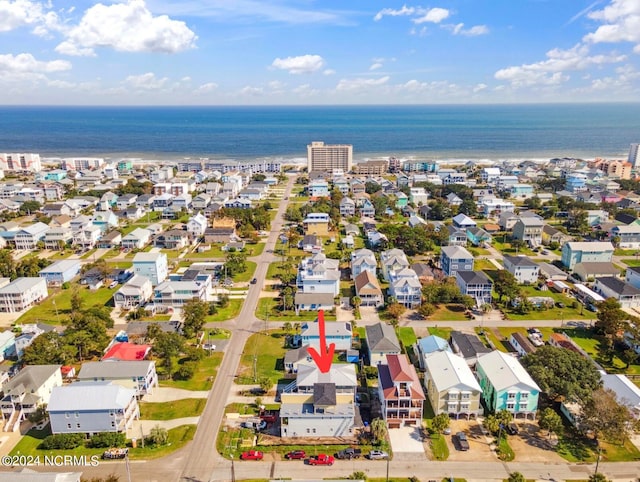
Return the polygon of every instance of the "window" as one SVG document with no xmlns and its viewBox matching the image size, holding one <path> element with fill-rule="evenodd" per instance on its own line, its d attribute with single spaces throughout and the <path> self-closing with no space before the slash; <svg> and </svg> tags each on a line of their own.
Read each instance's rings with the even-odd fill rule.
<svg viewBox="0 0 640 482">
<path fill-rule="evenodd" d="M 529 393 L 527 392 L 521 392 L 520 397 L 521 400 L 528 400 Z"/>
<path fill-rule="evenodd" d="M 80 423 L 77 423 L 76 426 L 77 429 L 80 429 L 81 426 Z"/>
<path fill-rule="evenodd" d="M 310 433 L 310 429 L 308 427 L 306 430 L 307 433 Z"/>
<path fill-rule="evenodd" d="M 467 392 L 463 392 L 461 395 L 461 399 L 464 400 L 469 400 L 470 396 L 471 395 Z"/>
<path fill-rule="evenodd" d="M 78 418 L 79 418 L 79 412 L 76 411 L 75 413 L 75 417 Z"/>
<path fill-rule="evenodd" d="M 516 393 L 514 392 L 509 392 L 508 395 L 508 399 L 515 399 L 516 395 Z"/>
<path fill-rule="evenodd" d="M 68 422 L 67 427 L 70 431 L 71 427 L 71 424 L 69 423 Z"/>
<path fill-rule="evenodd" d="M 506 408 L 508 410 L 509 410 L 513 411 L 515 407 L 515 404 L 513 403 L 507 403 Z"/>
<path fill-rule="evenodd" d="M 65 418 L 69 418 L 70 417 L 70 413 L 69 412 L 65 412 Z"/>
<path fill-rule="evenodd" d="M 312 431 L 315 435 L 316 432 L 316 428 L 313 428 Z"/>
<path fill-rule="evenodd" d="M 527 411 L 528 407 L 527 403 L 520 403 L 519 406 L 519 411 Z"/>
</svg>

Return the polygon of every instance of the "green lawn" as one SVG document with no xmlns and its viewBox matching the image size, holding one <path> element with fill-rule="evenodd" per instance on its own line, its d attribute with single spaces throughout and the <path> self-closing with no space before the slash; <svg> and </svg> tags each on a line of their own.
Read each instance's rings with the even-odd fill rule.
<svg viewBox="0 0 640 482">
<path fill-rule="evenodd" d="M 489 260 L 484 258 L 480 259 L 476 258 L 474 261 L 474 270 L 478 271 L 479 270 L 495 270 L 497 269 L 495 265 Z"/>
<path fill-rule="evenodd" d="M 200 416 L 206 404 L 206 399 L 200 398 L 195 399 L 184 399 L 161 403 L 140 402 L 140 413 L 141 419 L 150 420 L 170 420 L 178 418 Z"/>
<path fill-rule="evenodd" d="M 622 262 L 628 266 L 631 267 L 636 267 L 640 266 L 640 259 L 632 258 L 628 259 L 623 259 Z"/>
<path fill-rule="evenodd" d="M 619 249 L 615 249 L 614 254 L 614 256 L 634 256 L 640 253 L 640 250 L 632 249 L 628 249 L 628 250 L 617 248 Z"/>
<path fill-rule="evenodd" d="M 413 345 L 417 342 L 417 338 L 414 331 L 412 327 L 398 327 L 397 332 L 398 338 L 405 347 L 409 347 Z"/>
<path fill-rule="evenodd" d="M 533 286 L 521 286 L 520 288 L 528 297 L 549 297 L 554 299 L 554 302 L 563 302 L 566 308 L 554 308 L 541 311 L 533 310 L 529 313 L 522 315 L 515 313 L 509 309 L 505 310 L 507 318 L 511 320 L 563 320 L 567 321 L 572 320 L 592 320 L 596 318 L 596 314 L 585 309 L 580 305 L 576 308 L 572 308 L 571 305 L 575 300 L 564 295 L 550 290 L 542 291 Z"/>
<path fill-rule="evenodd" d="M 214 352 L 209 355 L 199 362 L 198 367 L 192 379 L 188 380 L 162 380 L 159 385 L 166 387 L 178 388 L 187 390 L 202 391 L 210 390 L 224 355 L 222 352 Z"/>
<path fill-rule="evenodd" d="M 468 319 L 465 314 L 465 308 L 461 305 L 448 304 L 446 305 L 440 305 L 434 314 L 427 318 L 431 321 L 467 321 Z"/>
<path fill-rule="evenodd" d="M 283 370 L 284 356 L 287 349 L 285 346 L 285 332 L 281 330 L 271 330 L 267 332 L 256 333 L 250 337 L 245 345 L 238 371 L 238 377 L 235 383 L 242 384 L 252 384 L 263 377 L 268 377 L 274 385 L 284 375 Z M 254 362 L 254 356 L 256 369 L 255 378 L 253 372 Z"/>
<path fill-rule="evenodd" d="M 449 450 L 445 438 L 442 434 L 433 433 L 429 435 L 432 454 L 435 460 L 443 461 L 448 459 L 449 455 Z"/>
<path fill-rule="evenodd" d="M 452 329 L 447 327 L 429 327 L 428 330 L 430 335 L 437 336 L 446 340 L 448 340 L 450 336 Z"/>
<path fill-rule="evenodd" d="M 47 451 L 37 449 L 38 446 L 46 436 L 50 434 L 49 429 L 39 431 L 32 429 L 23 437 L 10 453 L 12 455 L 18 455 L 40 457 L 47 455 L 50 456 L 90 456 L 94 455 L 99 456 L 104 452 L 104 448 L 97 449 L 81 446 L 71 450 L 51 450 Z M 163 457 L 181 448 L 188 442 L 192 440 L 195 433 L 196 425 L 184 425 L 168 430 L 168 442 L 166 446 L 154 447 L 147 445 L 143 448 L 138 442 L 138 448 L 129 448 L 129 457 L 132 459 L 151 459 Z"/>
<path fill-rule="evenodd" d="M 234 282 L 248 282 L 253 278 L 257 265 L 254 261 L 246 261 L 247 269 L 242 273 L 240 273 L 234 276 L 233 279 Z"/>
<path fill-rule="evenodd" d="M 218 322 L 228 320 L 237 317 L 241 310 L 243 303 L 244 299 L 240 299 L 232 298 L 234 299 L 229 299 L 229 303 L 225 308 L 217 307 L 218 312 L 213 315 L 208 315 L 205 320 L 207 322 Z"/>
<path fill-rule="evenodd" d="M 498 455 L 500 459 L 505 462 L 513 461 L 515 458 L 515 454 L 510 446 L 508 442 L 508 437 L 501 437 L 498 447 Z"/>
<path fill-rule="evenodd" d="M 73 286 L 69 289 L 65 290 L 59 289 L 51 290 L 47 299 L 34 306 L 25 313 L 17 320 L 16 324 L 22 324 L 42 322 L 52 324 L 62 324 L 67 318 L 71 311 L 71 296 L 75 286 Z M 119 287 L 112 289 L 104 287 L 97 290 L 89 290 L 87 287 L 77 284 L 78 290 L 80 296 L 83 301 L 83 308 L 88 308 L 94 306 L 101 306 L 110 305 L 110 301 L 114 293 Z"/>
<path fill-rule="evenodd" d="M 133 265 L 132 261 L 108 261 L 107 264 L 110 268 L 117 269 L 128 269 L 132 267 Z"/>
<path fill-rule="evenodd" d="M 277 298 L 267 297 L 265 298 L 260 298 L 256 309 L 255 316 L 261 320 L 298 322 L 307 321 L 314 321 L 317 316 L 317 312 L 313 311 L 301 311 L 300 315 L 296 315 L 294 310 L 281 311 L 281 301 L 279 297 Z M 335 321 L 335 314 L 325 312 L 325 320 L 330 321 Z"/>
<path fill-rule="evenodd" d="M 576 344 L 586 352 L 595 360 L 602 365 L 605 370 L 610 373 L 615 373 L 640 374 L 640 365 L 631 365 L 627 370 L 625 363 L 615 355 L 612 362 L 601 355 L 601 337 L 594 335 L 589 329 L 571 328 L 565 328 L 563 331 L 567 333 Z"/>
</svg>

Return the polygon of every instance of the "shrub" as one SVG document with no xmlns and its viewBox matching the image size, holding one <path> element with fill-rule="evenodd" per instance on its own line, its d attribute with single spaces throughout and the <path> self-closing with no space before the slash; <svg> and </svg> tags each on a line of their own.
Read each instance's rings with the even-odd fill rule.
<svg viewBox="0 0 640 482">
<path fill-rule="evenodd" d="M 119 447 L 124 446 L 125 442 L 125 433 L 105 432 L 103 433 L 99 433 L 95 435 L 90 439 L 88 443 L 88 447 L 95 448 L 102 448 Z"/>
<path fill-rule="evenodd" d="M 68 290 L 70 287 L 70 283 L 68 282 L 64 282 L 61 287 L 64 290 Z"/>
<path fill-rule="evenodd" d="M 174 379 L 181 380 L 190 380 L 194 376 L 197 366 L 197 362 L 192 361 L 188 361 L 183 363 L 178 370 L 174 375 Z"/>
<path fill-rule="evenodd" d="M 68 433 L 70 434 L 56 434 L 48 436 L 42 441 L 38 447 L 39 449 L 48 450 L 73 449 L 78 447 L 84 443 L 84 434 Z"/>
</svg>

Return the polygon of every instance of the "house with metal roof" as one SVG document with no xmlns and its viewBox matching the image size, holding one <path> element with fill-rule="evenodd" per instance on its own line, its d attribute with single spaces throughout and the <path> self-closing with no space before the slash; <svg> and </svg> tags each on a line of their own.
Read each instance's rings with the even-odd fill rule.
<svg viewBox="0 0 640 482">
<path fill-rule="evenodd" d="M 614 392 L 618 403 L 627 407 L 636 419 L 640 419 L 640 388 L 631 381 L 627 376 L 619 374 L 609 374 L 603 373 L 601 377 L 603 384 L 603 388 Z"/>
<path fill-rule="evenodd" d="M 47 284 L 45 278 L 35 277 L 24 277 L 16 279 L 4 286 L 0 287 L 0 312 L 9 313 L 17 313 L 25 310 L 45 299 L 48 295 Z"/>
<path fill-rule="evenodd" d="M 16 250 L 35 250 L 38 242 L 44 239 L 46 233 L 49 229 L 48 225 L 41 222 L 37 222 L 19 230 L 15 233 L 14 239 Z"/>
<path fill-rule="evenodd" d="M 425 360 L 425 370 L 424 385 L 435 414 L 445 413 L 456 418 L 463 416 L 469 418 L 483 413 L 480 404 L 482 391 L 470 368 L 463 359 L 449 351 L 439 351 L 434 353 Z"/>
<path fill-rule="evenodd" d="M 620 269 L 615 266 L 612 262 L 580 262 L 575 265 L 573 271 L 574 276 L 583 281 L 591 281 L 598 278 L 605 277 L 620 277 Z"/>
<path fill-rule="evenodd" d="M 404 354 L 391 354 L 386 356 L 385 362 L 378 365 L 378 394 L 381 406 L 382 415 L 389 428 L 399 428 L 405 426 L 421 426 L 424 400 L 425 396 L 415 368 Z"/>
<path fill-rule="evenodd" d="M 325 333 L 327 346 L 332 343 L 335 343 L 335 351 L 345 351 L 351 349 L 352 343 L 352 325 L 348 322 L 325 322 Z M 300 335 L 302 341 L 302 345 L 308 345 L 319 351 L 320 347 L 320 343 L 319 324 L 317 320 L 316 321 L 303 323 Z M 319 310 L 318 318 L 324 318 L 324 312 Z"/>
<path fill-rule="evenodd" d="M 134 389 L 138 397 L 152 393 L 153 389 L 158 387 L 158 379 L 155 366 L 155 361 L 149 360 L 141 360 L 137 361 L 120 361 L 112 362 L 108 361 L 92 362 L 84 362 L 77 376 L 79 381 L 112 382 L 129 389 Z"/>
<path fill-rule="evenodd" d="M 139 419 L 139 409 L 135 389 L 126 388 L 116 383 L 98 381 L 100 382 L 79 382 L 55 387 L 52 391 L 47 410 L 50 420 L 51 432 L 55 434 L 64 433 L 83 433 L 91 435 L 106 432 L 126 432 L 133 427 L 134 420 Z"/>
<path fill-rule="evenodd" d="M 451 346 L 449 345 L 448 341 L 440 337 L 433 335 L 432 335 L 418 339 L 416 345 L 420 368 L 425 369 L 425 360 L 433 354 L 442 351 L 452 352 Z"/>
<path fill-rule="evenodd" d="M 80 273 L 81 264 L 79 260 L 71 260 L 67 259 L 57 261 L 46 267 L 40 270 L 39 275 L 40 277 L 45 279 L 48 286 L 60 286 L 64 283 L 70 281 Z"/>
<path fill-rule="evenodd" d="M 374 366 L 386 362 L 386 355 L 397 355 L 401 353 L 401 346 L 397 336 L 393 327 L 385 323 L 380 322 L 373 325 L 369 325 L 365 326 L 365 330 L 369 360 L 369 365 Z"/>
<path fill-rule="evenodd" d="M 614 248 L 611 242 L 566 242 L 562 248 L 562 264 L 569 269 L 573 269 L 577 263 L 584 262 L 611 262 L 614 252 Z"/>
<path fill-rule="evenodd" d="M 521 416 L 534 418 L 537 412 L 540 389 L 518 360 L 514 356 L 498 351 L 494 351 L 479 357 L 476 366 L 476 375 L 483 393 L 482 395 L 485 405 L 490 412 L 497 412 L 503 410 L 507 410 L 513 414 L 515 418 Z"/>
</svg>

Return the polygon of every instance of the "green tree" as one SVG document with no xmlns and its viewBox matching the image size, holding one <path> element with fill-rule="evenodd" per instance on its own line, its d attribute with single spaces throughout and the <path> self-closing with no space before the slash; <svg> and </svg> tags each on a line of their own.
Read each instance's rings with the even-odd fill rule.
<svg viewBox="0 0 640 482">
<path fill-rule="evenodd" d="M 458 212 L 464 214 L 468 216 L 473 217 L 477 215 L 477 206 L 476 202 L 472 199 L 464 199 L 462 203 L 459 207 Z"/>
<path fill-rule="evenodd" d="M 387 432 L 387 428 L 386 423 L 383 419 L 377 418 L 371 422 L 371 430 L 374 440 L 374 444 L 378 445 L 383 442 L 386 438 Z"/>
<path fill-rule="evenodd" d="M 31 365 L 66 364 L 73 358 L 72 353 L 65 349 L 64 341 L 56 331 L 52 331 L 43 334 L 35 338 L 31 344 L 24 349 L 22 360 L 26 365 Z"/>
<path fill-rule="evenodd" d="M 391 322 L 394 327 L 398 324 L 400 318 L 406 311 L 406 307 L 399 303 L 395 302 L 388 305 L 386 309 L 386 312 L 390 318 Z"/>
<path fill-rule="evenodd" d="M 433 430 L 438 433 L 442 433 L 444 430 L 450 426 L 450 419 L 447 413 L 440 413 L 433 418 L 431 425 Z"/>
<path fill-rule="evenodd" d="M 42 206 L 40 202 L 31 200 L 27 200 L 29 201 L 25 201 L 20 205 L 19 212 L 24 215 L 25 214 L 33 214 L 39 211 L 41 211 L 40 210 Z"/>
<path fill-rule="evenodd" d="M 71 307 L 71 312 L 80 312 L 83 307 L 83 300 L 80 294 L 78 287 L 74 286 L 72 290 L 70 299 Z"/>
<path fill-rule="evenodd" d="M 0 249 L 0 277 L 10 278 L 12 280 L 17 277 L 16 270 L 16 263 L 12 255 L 12 251 L 9 249 Z"/>
<path fill-rule="evenodd" d="M 224 266 L 227 273 L 227 276 L 232 277 L 238 274 L 243 273 L 247 270 L 246 255 L 242 253 L 236 252 L 227 253 L 225 262 Z"/>
<path fill-rule="evenodd" d="M 552 433 L 558 433 L 562 430 L 563 426 L 562 418 L 558 414 L 556 411 L 549 407 L 547 407 L 540 413 L 539 424 L 540 428 L 547 431 L 550 438 Z"/>
<path fill-rule="evenodd" d="M 600 374 L 591 361 L 577 352 L 546 345 L 539 348 L 534 352 L 526 356 L 521 360 L 523 365 L 542 390 L 551 399 L 562 397 L 567 400 L 581 402 L 588 400 L 592 394 L 601 384 Z"/>
<path fill-rule="evenodd" d="M 208 315 L 209 309 L 208 302 L 195 298 L 183 304 L 182 310 L 183 320 L 183 327 L 182 327 L 185 337 L 190 338 L 200 331 L 204 325 L 206 316 Z"/>
<path fill-rule="evenodd" d="M 511 473 L 510 473 L 508 478 L 507 481 L 510 482 L 525 482 L 526 480 L 524 476 L 519 472 L 513 472 Z"/>
<path fill-rule="evenodd" d="M 265 393 L 269 391 L 273 385 L 269 377 L 261 377 L 258 381 L 258 383 L 260 387 Z"/>
<path fill-rule="evenodd" d="M 628 348 L 619 353 L 620 360 L 621 359 L 626 364 L 625 368 L 629 368 L 631 364 L 635 363 L 638 359 L 638 355 L 634 349 L 632 348 Z"/>
<path fill-rule="evenodd" d="M 163 360 L 163 365 L 166 369 L 166 373 L 170 375 L 173 370 L 173 358 L 177 356 L 184 348 L 184 338 L 177 333 L 169 333 L 160 331 L 155 334 L 155 339 L 152 350 L 157 356 Z"/>
<path fill-rule="evenodd" d="M 157 425 L 151 429 L 148 440 L 151 444 L 155 446 L 160 446 L 168 444 L 168 431 L 160 426 L 161 425 Z"/>
<path fill-rule="evenodd" d="M 593 392 L 592 395 L 582 407 L 581 428 L 592 431 L 596 439 L 602 437 L 611 442 L 616 442 L 622 444 L 629 436 L 635 421 L 628 408 L 624 405 L 619 404 L 613 391 L 600 388 Z"/>
<path fill-rule="evenodd" d="M 488 431 L 493 434 L 497 433 L 499 431 L 500 427 L 500 422 L 497 417 L 493 414 L 489 414 L 491 415 L 486 416 L 483 421 L 483 427 Z"/>
<path fill-rule="evenodd" d="M 499 302 L 501 302 L 504 296 L 511 300 L 517 296 L 519 289 L 517 281 L 514 275 L 504 269 L 498 270 L 494 278 L 494 289 L 499 297 Z"/>
<path fill-rule="evenodd" d="M 622 310 L 619 302 L 614 298 L 609 298 L 604 301 L 597 304 L 598 309 L 597 318 L 594 327 L 597 333 L 602 334 L 613 339 L 618 337 L 618 335 L 625 327 L 626 329 L 628 315 Z"/>
<path fill-rule="evenodd" d="M 436 306 L 431 303 L 425 302 L 420 305 L 417 310 L 420 315 L 424 318 L 427 318 L 435 313 L 436 309 L 437 309 Z"/>
</svg>

